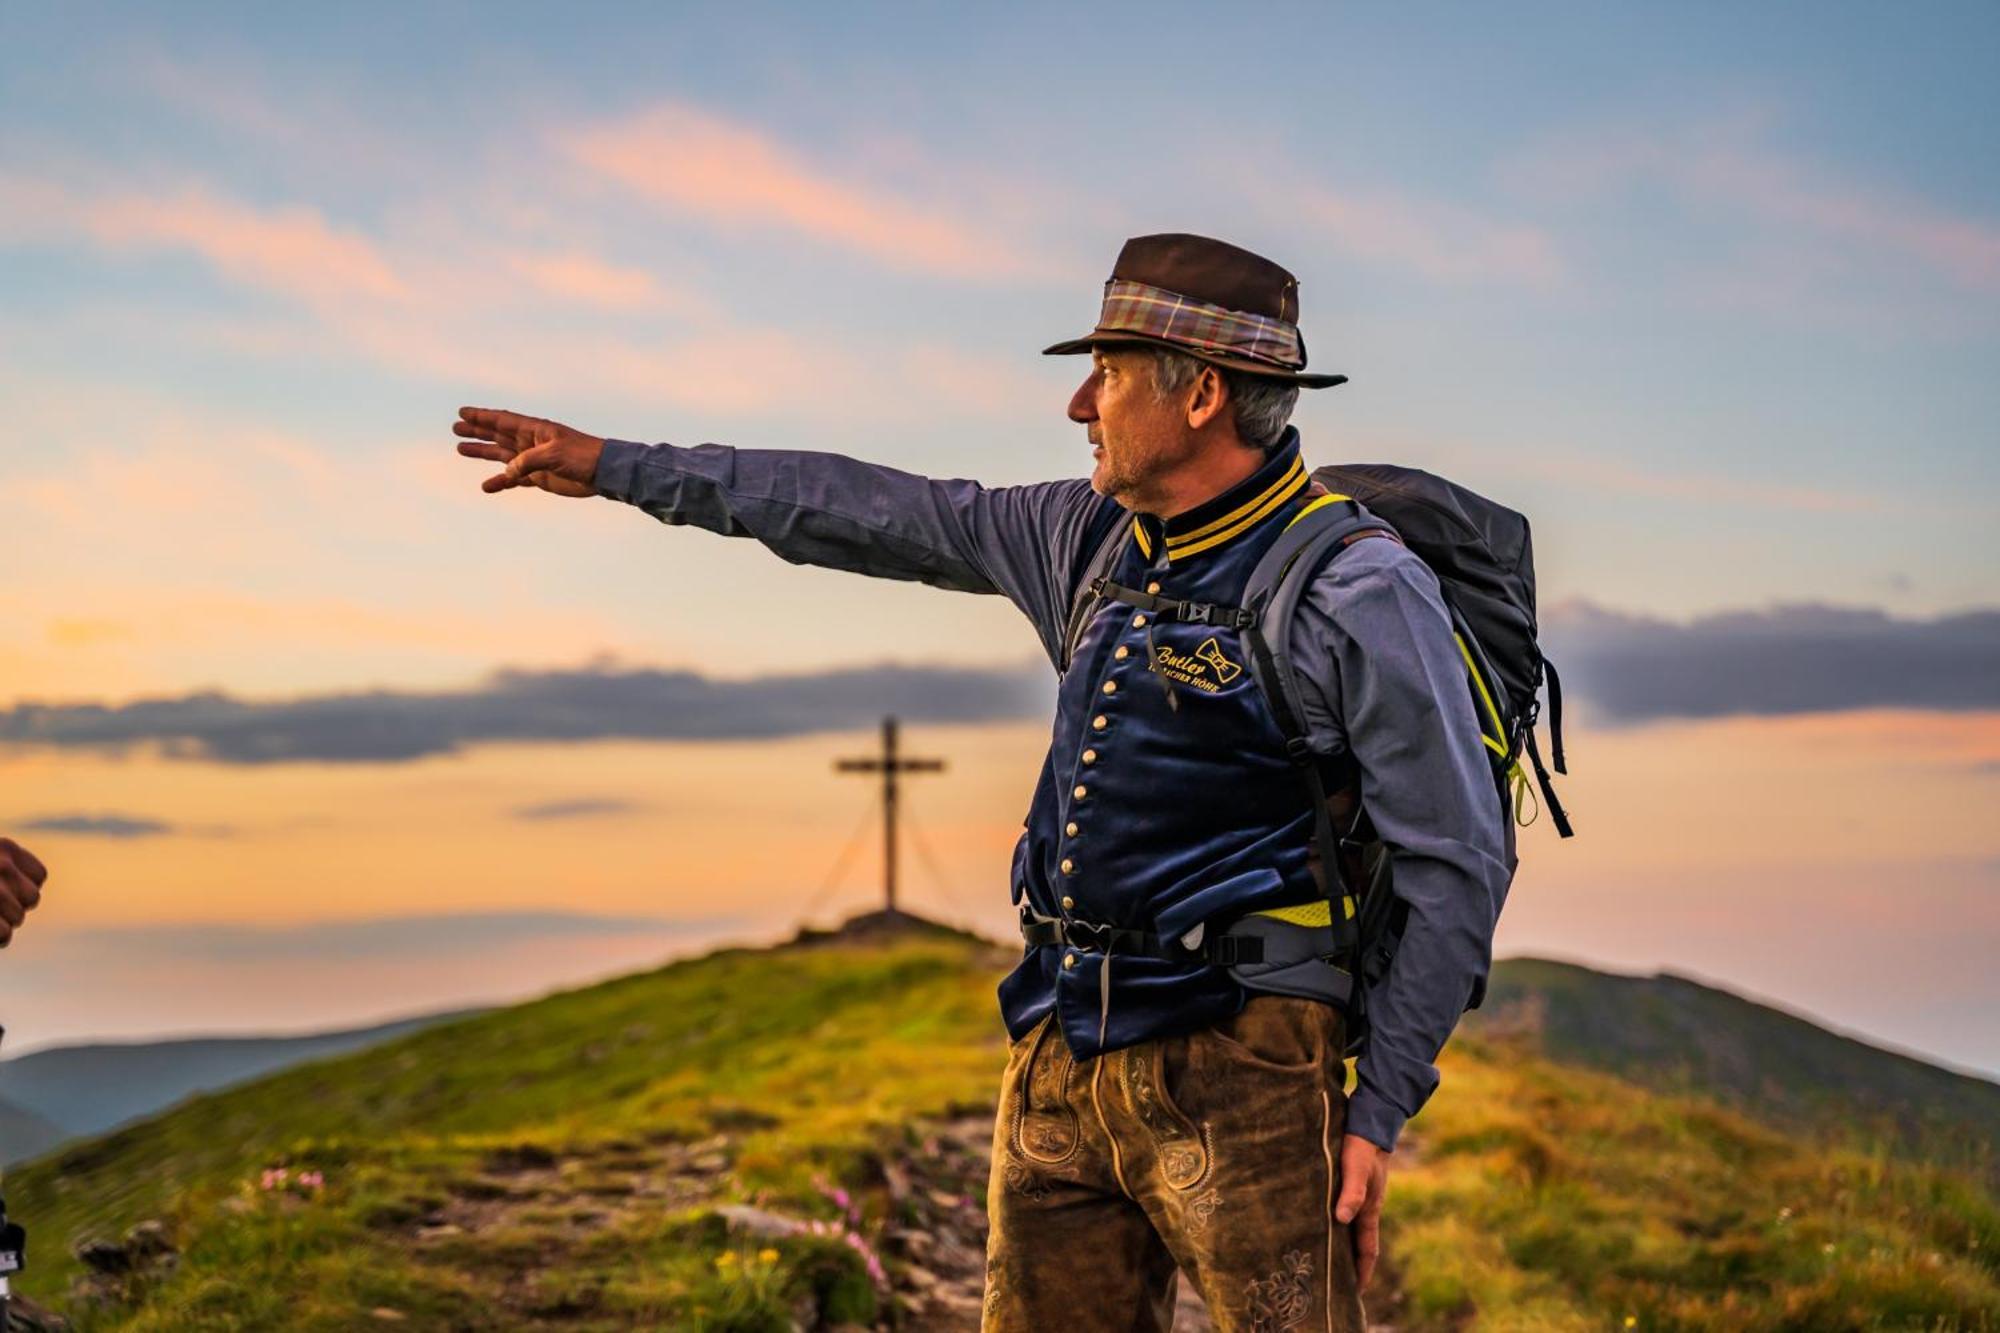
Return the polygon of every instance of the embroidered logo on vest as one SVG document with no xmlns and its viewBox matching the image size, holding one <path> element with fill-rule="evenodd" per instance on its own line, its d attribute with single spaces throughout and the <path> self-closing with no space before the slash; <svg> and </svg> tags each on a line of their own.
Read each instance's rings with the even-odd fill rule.
<svg viewBox="0 0 2000 1333">
<path fill-rule="evenodd" d="M 1215 637 L 1209 637 L 1196 651 L 1196 657 L 1208 663 L 1215 671 L 1220 682 L 1226 684 L 1240 674 L 1242 669 L 1240 665 L 1228 660 L 1221 650 Z"/>
<path fill-rule="evenodd" d="M 1170 680 L 1210 693 L 1215 693 L 1242 673 L 1242 667 L 1226 657 L 1216 637 L 1210 636 L 1190 655 L 1179 654 L 1166 647 L 1157 648 L 1155 654 L 1155 669 Z"/>
</svg>

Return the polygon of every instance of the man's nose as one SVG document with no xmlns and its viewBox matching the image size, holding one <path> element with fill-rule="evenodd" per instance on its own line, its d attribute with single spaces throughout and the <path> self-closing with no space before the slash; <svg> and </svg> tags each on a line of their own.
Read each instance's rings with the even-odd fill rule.
<svg viewBox="0 0 2000 1333">
<path fill-rule="evenodd" d="M 1099 377 L 1094 371 L 1079 387 L 1069 403 L 1067 414 L 1070 420 L 1080 423 L 1090 423 L 1098 419 L 1095 402 Z"/>
</svg>

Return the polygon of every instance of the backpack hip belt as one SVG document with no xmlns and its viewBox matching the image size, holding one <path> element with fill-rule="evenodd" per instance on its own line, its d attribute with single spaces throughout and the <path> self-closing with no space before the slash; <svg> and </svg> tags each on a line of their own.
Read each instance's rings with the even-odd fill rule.
<svg viewBox="0 0 2000 1333">
<path fill-rule="evenodd" d="M 1354 995 L 1353 972 L 1335 962 L 1337 942 L 1332 926 L 1305 927 L 1253 913 L 1238 918 L 1219 934 L 1201 928 L 1193 945 L 1150 932 L 1075 919 L 1030 919 L 1024 912 L 1019 928 L 1026 946 L 1057 945 L 1112 956 L 1138 956 L 1184 962 L 1198 961 L 1226 968 L 1250 990 L 1310 998 L 1346 1008 Z M 1364 960 L 1364 972 L 1372 980 L 1379 974 L 1365 965 L 1372 961 L 1385 971 L 1389 957 Z"/>
<path fill-rule="evenodd" d="M 1019 928 L 1026 947 L 1057 945 L 1110 955 L 1139 956 L 1185 962 L 1199 961 L 1218 966 L 1233 966 L 1239 963 L 1255 963 L 1264 960 L 1264 942 L 1259 938 L 1201 933 L 1192 947 L 1181 938 L 1165 938 L 1153 932 L 1123 928 L 1076 918 L 1031 919 L 1024 912 Z"/>
</svg>

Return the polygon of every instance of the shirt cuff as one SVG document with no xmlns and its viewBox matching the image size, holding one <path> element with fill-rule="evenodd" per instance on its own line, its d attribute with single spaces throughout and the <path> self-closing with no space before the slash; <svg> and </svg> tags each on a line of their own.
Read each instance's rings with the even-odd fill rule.
<svg viewBox="0 0 2000 1333">
<path fill-rule="evenodd" d="M 1358 1135 L 1386 1152 L 1393 1152 L 1398 1137 L 1407 1117 L 1402 1111 L 1366 1083 L 1358 1083 L 1355 1092 L 1349 1097 L 1343 1133 Z"/>
<path fill-rule="evenodd" d="M 628 441 L 606 439 L 601 450 L 592 484 L 601 497 L 629 503 L 638 489 L 638 472 L 644 456 L 651 446 Z"/>
</svg>

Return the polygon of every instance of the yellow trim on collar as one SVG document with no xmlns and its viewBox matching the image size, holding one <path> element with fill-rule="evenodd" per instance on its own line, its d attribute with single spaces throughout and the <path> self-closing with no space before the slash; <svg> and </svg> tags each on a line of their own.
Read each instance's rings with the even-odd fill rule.
<svg viewBox="0 0 2000 1333">
<path fill-rule="evenodd" d="M 1170 561 L 1194 554 L 1227 542 L 1247 531 L 1306 488 L 1308 480 L 1301 460 L 1295 460 L 1294 467 L 1256 499 L 1227 516 L 1179 538 L 1169 538 L 1167 545 L 1167 556 Z"/>
<path fill-rule="evenodd" d="M 1295 457 L 1293 464 L 1282 476 L 1258 495 L 1233 511 L 1195 530 L 1169 537 L 1168 543 L 1170 548 L 1177 543 L 1183 543 L 1203 538 L 1221 528 L 1236 522 L 1251 510 L 1266 502 L 1274 492 L 1287 485 L 1298 475 L 1304 473 L 1303 459 Z"/>
<path fill-rule="evenodd" d="M 1142 554 L 1146 559 L 1150 560 L 1152 556 L 1152 548 L 1150 539 L 1147 535 L 1141 521 L 1135 516 L 1132 520 L 1132 526 L 1135 539 L 1141 550 Z"/>
</svg>

